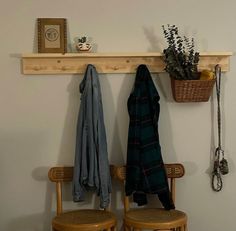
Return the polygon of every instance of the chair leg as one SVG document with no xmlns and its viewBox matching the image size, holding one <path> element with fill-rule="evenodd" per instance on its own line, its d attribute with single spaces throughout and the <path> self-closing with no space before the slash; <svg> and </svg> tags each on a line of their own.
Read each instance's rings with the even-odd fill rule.
<svg viewBox="0 0 236 231">
<path fill-rule="evenodd" d="M 184 227 L 184 231 L 185 231 L 189 230 L 187 228 L 187 224 L 185 224 Z"/>
<path fill-rule="evenodd" d="M 124 230 L 127 231 L 132 231 L 131 227 L 128 226 L 124 224 Z"/>
<path fill-rule="evenodd" d="M 101 231 L 116 231 L 116 227 L 112 227 L 104 230 Z"/>
<path fill-rule="evenodd" d="M 187 225 L 184 225 L 180 227 L 179 230 L 182 231 L 187 231 Z"/>
</svg>

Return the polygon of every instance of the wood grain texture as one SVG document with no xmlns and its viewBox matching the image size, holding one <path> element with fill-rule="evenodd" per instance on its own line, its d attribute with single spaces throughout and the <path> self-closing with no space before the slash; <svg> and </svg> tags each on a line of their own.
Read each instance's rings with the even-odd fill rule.
<svg viewBox="0 0 236 231">
<path fill-rule="evenodd" d="M 85 209 L 87 210 L 79 210 L 62 213 L 62 214 L 55 217 L 52 221 L 52 226 L 55 230 L 62 231 L 82 231 L 103 230 L 108 230 L 116 225 L 116 219 L 114 214 L 110 212 L 101 210 Z"/>
<path fill-rule="evenodd" d="M 168 179 L 169 178 L 180 178 L 185 175 L 185 170 L 183 165 L 178 163 L 175 163 L 171 164 L 165 164 L 165 167 Z M 118 180 L 123 181 L 125 180 L 126 176 L 126 166 L 122 166 L 116 167 L 118 166 L 114 166 L 115 170 L 115 176 Z"/>
<path fill-rule="evenodd" d="M 49 179 L 53 182 L 67 182 L 72 181 L 73 177 L 73 167 L 54 167 L 49 170 L 48 175 Z"/>
<path fill-rule="evenodd" d="M 28 74 L 34 75 L 35 74 L 76 74 L 74 73 L 82 74 L 84 73 L 88 64 L 93 64 L 96 68 L 99 73 L 136 73 L 137 65 L 143 64 L 147 65 L 151 73 L 158 73 L 165 72 L 165 64 L 163 61 L 163 57 L 162 53 L 156 53 L 141 52 L 137 53 L 77 53 L 55 54 L 50 53 L 46 54 L 22 54 L 22 73 L 27 75 Z M 200 59 L 198 67 L 199 71 L 205 69 L 214 70 L 215 65 L 220 64 L 223 72 L 229 71 L 229 59 L 232 54 L 231 52 L 204 52 L 200 54 Z"/>
<path fill-rule="evenodd" d="M 185 213 L 181 211 L 176 210 L 172 210 L 168 211 L 164 209 L 147 208 L 145 209 L 133 209 L 126 213 L 125 218 L 125 222 L 128 226 L 137 228 L 142 229 L 171 229 L 183 226 L 187 221 L 187 217 Z"/>
</svg>

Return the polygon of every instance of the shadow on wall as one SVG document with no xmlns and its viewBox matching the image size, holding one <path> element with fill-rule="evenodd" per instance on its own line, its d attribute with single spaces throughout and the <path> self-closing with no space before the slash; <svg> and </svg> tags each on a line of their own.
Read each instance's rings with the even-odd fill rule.
<svg viewBox="0 0 236 231">
<path fill-rule="evenodd" d="M 14 230 L 21 231 L 49 231 L 51 230 L 50 226 L 52 226 L 48 223 L 47 225 L 45 221 L 44 222 L 45 216 L 45 214 L 31 214 L 31 215 L 19 217 L 11 219 L 11 221 L 8 226 L 8 229 L 4 231 L 10 231 Z M 50 222 L 51 224 L 51 221 Z"/>
<path fill-rule="evenodd" d="M 40 167 L 34 170 L 33 171 L 31 159 L 37 160 L 43 157 L 43 153 L 42 146 L 46 144 L 48 136 L 44 131 L 38 130 L 37 132 L 31 131 L 16 130 L 10 131 L 6 131 L 3 140 L 1 136 L 1 155 L 4 159 L 6 156 L 11 157 L 11 165 L 8 166 L 4 165 L 2 169 L 5 177 L 7 176 L 3 183 L 7 181 L 8 193 L 1 198 L 10 204 L 5 208 L 2 205 L 2 210 L 8 218 L 6 224 L 0 224 L 5 226 L 0 230 L 9 231 L 15 230 L 22 231 L 45 231 L 50 230 L 50 226 L 51 218 L 53 215 L 51 207 L 51 195 L 52 190 L 47 178 L 48 167 Z M 41 213 L 33 213 L 38 207 L 39 201 L 43 201 L 42 209 Z M 32 181 L 32 177 L 39 184 L 35 184 L 36 187 L 29 187 Z M 41 184 L 43 193 L 41 196 L 37 189 L 38 189 Z M 28 122 L 30 123 L 32 118 L 29 116 Z M 20 208 L 23 208 L 22 213 L 20 213 Z M 25 214 L 27 210 L 30 214 Z M 14 211 L 8 210 L 11 208 L 12 210 L 17 209 Z M 42 198 L 45 194 L 46 198 Z M 35 204 L 31 202 L 35 200 Z M 22 123 L 20 123 L 22 127 Z"/>
<path fill-rule="evenodd" d="M 175 148 L 173 145 L 173 136 L 172 127 L 169 109 L 169 100 L 173 101 L 172 97 L 170 93 L 171 93 L 168 83 L 168 79 L 164 74 L 162 75 L 151 75 L 153 76 L 153 80 L 156 86 L 158 92 L 160 96 L 160 111 L 159 126 L 160 144 L 162 148 L 162 153 L 163 159 L 173 163 L 174 162 L 178 162 L 178 158 L 176 153 Z"/>
<path fill-rule="evenodd" d="M 33 53 L 37 53 L 38 51 L 38 26 L 37 19 L 35 19 L 35 20 L 34 35 L 32 47 Z"/>
<path fill-rule="evenodd" d="M 108 134 L 110 134 L 107 138 L 109 145 L 109 154 L 110 163 L 116 165 L 120 166 L 126 163 L 127 140 L 128 138 L 128 120 L 127 103 L 128 97 L 131 91 L 133 83 L 133 76 L 127 75 L 123 76 L 117 75 L 110 76 L 105 74 L 101 81 L 100 80 L 103 96 L 103 102 L 105 121 L 108 122 L 111 127 L 107 126 Z M 123 187 L 121 183 L 116 180 L 113 180 L 112 188 L 113 187 L 111 198 L 111 210 L 116 214 L 118 221 L 118 230 L 122 231 L 124 229 L 122 225 L 123 215 Z M 116 86 L 116 80 L 119 85 L 119 90 L 117 93 L 117 98 L 111 97 L 114 95 L 112 87 L 108 78 L 112 78 L 114 86 Z M 109 104 L 109 108 L 105 106 Z M 107 114 L 108 118 L 105 118 Z"/>
<path fill-rule="evenodd" d="M 158 36 L 156 35 L 153 27 L 143 27 L 143 31 L 147 39 L 150 44 L 149 48 L 148 49 L 149 52 L 162 52 L 164 48 L 163 43 L 164 45 L 164 37 Z"/>
<path fill-rule="evenodd" d="M 108 149 L 109 160 L 111 164 L 118 165 L 123 165 L 125 162 L 126 147 L 127 139 L 127 131 L 128 133 L 127 124 L 128 122 L 126 102 L 127 89 L 129 85 L 129 81 L 128 78 L 118 75 L 108 76 L 110 75 L 102 75 L 100 79 L 101 88 L 103 100 L 104 116 L 107 137 Z M 114 99 L 114 95 L 112 87 L 110 83 L 113 80 L 114 87 L 119 84 L 122 79 L 122 84 L 120 88 L 121 90 L 118 95 L 117 99 Z M 110 81 L 107 79 L 110 78 Z"/>
<path fill-rule="evenodd" d="M 178 157 L 181 153 L 180 154 L 176 153 L 175 148 L 173 145 L 173 135 L 171 121 L 170 123 L 171 119 L 169 108 L 169 106 L 176 103 L 173 99 L 171 91 L 171 89 L 169 77 L 167 73 L 162 73 L 157 75 L 153 75 L 153 79 L 157 89 L 159 91 L 160 97 L 160 107 L 161 105 L 160 114 L 160 119 L 159 130 L 162 150 L 163 159 L 168 161 L 166 161 L 166 163 L 170 163 L 179 162 Z M 194 175 L 197 171 L 198 168 L 196 163 L 195 162 L 183 161 L 184 162 L 180 162 L 184 165 L 185 171 L 185 175 L 188 176 Z"/>
<path fill-rule="evenodd" d="M 52 210 L 52 200 L 53 194 L 54 194 L 52 189 L 53 185 L 49 182 L 47 174 L 49 169 L 49 167 L 39 167 L 35 169 L 34 169 L 32 173 L 32 178 L 37 181 L 44 182 L 46 183 L 46 190 L 45 194 L 46 196 L 44 204 L 44 212 L 42 213 L 27 215 L 29 216 L 25 215 L 24 216 L 11 219 L 11 221 L 8 225 L 8 227 L 6 231 L 18 230 L 19 231 L 50 231 L 51 229 L 51 220 L 52 218 L 55 214 L 55 212 L 51 212 L 56 210 L 55 209 L 55 208 Z M 37 200 L 37 198 L 34 199 Z M 25 205 L 28 206 L 30 205 Z"/>
<path fill-rule="evenodd" d="M 60 165 L 64 166 L 73 165 L 74 160 L 75 144 L 76 130 L 77 120 L 80 102 L 80 94 L 79 87 L 80 83 L 82 80 L 82 75 L 73 75 L 67 89 L 69 96 L 68 101 L 68 105 L 64 123 L 64 126 L 62 134 L 61 143 L 58 156 L 57 164 Z"/>
</svg>

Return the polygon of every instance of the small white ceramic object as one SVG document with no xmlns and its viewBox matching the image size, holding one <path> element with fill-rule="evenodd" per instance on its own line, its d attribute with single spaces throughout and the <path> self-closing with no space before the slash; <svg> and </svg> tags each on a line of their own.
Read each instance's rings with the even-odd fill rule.
<svg viewBox="0 0 236 231">
<path fill-rule="evenodd" d="M 81 52 L 86 52 L 90 50 L 91 48 L 91 44 L 87 43 L 77 43 L 76 46 L 77 50 Z"/>
<path fill-rule="evenodd" d="M 76 49 L 80 52 L 86 52 L 90 51 L 91 47 L 92 47 L 90 43 L 87 43 L 87 37 L 83 36 L 85 37 L 82 37 L 78 39 L 78 43 L 76 45 Z"/>
</svg>

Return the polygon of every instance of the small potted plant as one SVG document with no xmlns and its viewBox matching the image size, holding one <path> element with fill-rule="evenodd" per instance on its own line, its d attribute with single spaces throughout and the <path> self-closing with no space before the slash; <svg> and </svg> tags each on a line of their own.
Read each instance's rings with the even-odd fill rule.
<svg viewBox="0 0 236 231">
<path fill-rule="evenodd" d="M 87 42 L 87 38 L 88 37 L 84 36 L 80 38 L 78 38 L 78 43 L 77 41 L 76 47 L 79 52 L 86 52 L 90 51 L 91 47 L 92 47 L 90 43 Z"/>
<path fill-rule="evenodd" d="M 203 71 L 202 77 L 198 70 L 199 53 L 195 51 L 194 38 L 189 39 L 186 36 L 180 37 L 178 27 L 174 25 L 167 25 L 167 29 L 163 24 L 162 29 L 163 27 L 164 36 L 167 42 L 168 46 L 163 52 L 164 54 L 164 61 L 166 65 L 165 70 L 170 74 L 171 80 L 172 91 L 174 99 L 178 102 L 195 102 L 208 101 L 215 81 L 213 77 L 212 72 L 208 71 Z M 207 73 L 209 73 L 209 78 L 205 78 Z"/>
</svg>

